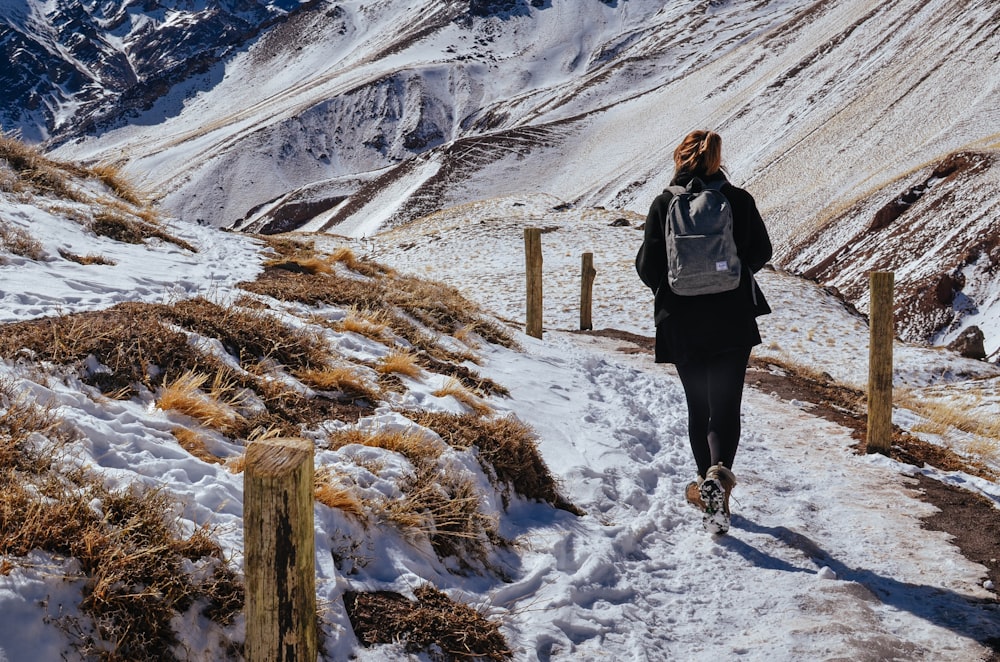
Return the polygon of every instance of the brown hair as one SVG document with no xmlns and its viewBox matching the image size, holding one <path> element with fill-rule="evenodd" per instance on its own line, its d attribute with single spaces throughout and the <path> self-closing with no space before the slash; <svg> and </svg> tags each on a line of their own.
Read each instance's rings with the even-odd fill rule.
<svg viewBox="0 0 1000 662">
<path fill-rule="evenodd" d="M 674 150 L 674 160 L 676 173 L 687 172 L 692 174 L 706 176 L 713 175 L 721 169 L 721 137 L 716 132 L 701 130 L 696 130 L 688 134 Z"/>
</svg>

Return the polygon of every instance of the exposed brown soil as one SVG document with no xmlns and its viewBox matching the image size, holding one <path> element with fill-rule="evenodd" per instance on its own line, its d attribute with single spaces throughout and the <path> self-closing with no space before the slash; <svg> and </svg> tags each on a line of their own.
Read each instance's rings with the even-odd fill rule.
<svg viewBox="0 0 1000 662">
<path fill-rule="evenodd" d="M 1000 510 L 985 497 L 919 474 L 916 480 L 923 500 L 938 508 L 938 512 L 923 519 L 924 528 L 948 533 L 965 558 L 987 567 L 988 576 L 995 586 L 1000 586 Z M 747 384 L 787 400 L 795 399 L 811 403 L 810 413 L 836 423 L 850 430 L 857 443 L 853 448 L 859 453 L 867 452 L 865 441 L 866 432 L 865 399 L 861 391 L 836 383 L 825 374 L 804 374 L 793 367 L 773 361 L 753 358 L 747 373 Z M 967 460 L 949 450 L 923 441 L 894 426 L 891 458 L 918 467 L 929 465 L 945 471 L 963 471 L 995 482 L 999 477 L 987 467 Z M 585 332 L 626 342 L 618 351 L 625 353 L 652 353 L 655 339 L 613 329 Z M 984 662 L 1000 662 L 1000 638 L 981 642 L 992 649 L 992 654 Z"/>
<path fill-rule="evenodd" d="M 412 601 L 397 593 L 386 591 L 363 593 L 349 591 L 344 594 L 345 607 L 359 641 L 366 646 L 404 641 L 406 651 L 410 653 L 435 651 L 432 658 L 444 662 L 467 659 L 488 660 L 498 662 L 510 659 L 512 655 L 499 629 L 499 624 L 488 619 L 467 605 L 452 601 L 448 596 L 427 584 L 414 590 L 416 601 Z"/>
<path fill-rule="evenodd" d="M 878 209 L 872 209 L 870 196 L 863 197 L 852 207 L 825 223 L 790 249 L 786 255 L 795 256 L 802 249 L 818 244 L 833 231 L 856 218 L 871 214 L 867 224 L 849 232 L 836 249 L 823 256 L 818 255 L 794 267 L 788 262 L 782 265 L 824 285 L 835 285 L 845 300 L 854 303 L 863 300 L 868 290 L 868 275 L 872 269 L 896 272 L 895 315 L 898 332 L 903 339 L 917 341 L 929 338 L 952 323 L 959 313 L 954 303 L 964 288 L 963 270 L 974 263 L 994 274 L 1000 257 L 1000 237 L 994 215 L 972 211 L 979 208 L 988 209 L 991 204 L 986 198 L 966 200 L 966 191 L 989 196 L 980 184 L 982 178 L 996 166 L 997 158 L 993 152 L 960 151 L 950 154 L 935 164 L 898 182 L 902 190 Z M 959 222 L 964 231 L 929 253 L 927 247 L 948 232 Z M 903 269 L 912 255 L 921 262 L 921 269 Z"/>
</svg>

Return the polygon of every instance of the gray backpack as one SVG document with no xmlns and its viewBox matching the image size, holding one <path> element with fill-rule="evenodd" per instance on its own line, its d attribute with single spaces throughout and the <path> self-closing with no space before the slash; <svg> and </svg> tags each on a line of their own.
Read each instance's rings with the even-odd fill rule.
<svg viewBox="0 0 1000 662">
<path fill-rule="evenodd" d="M 736 289 L 740 284 L 741 266 L 733 234 L 733 217 L 730 203 L 720 190 L 724 180 L 707 184 L 694 177 L 685 187 L 673 186 L 668 189 L 673 195 L 668 207 L 666 223 L 667 279 L 672 291 L 679 295 L 688 296 L 719 293 Z"/>
</svg>

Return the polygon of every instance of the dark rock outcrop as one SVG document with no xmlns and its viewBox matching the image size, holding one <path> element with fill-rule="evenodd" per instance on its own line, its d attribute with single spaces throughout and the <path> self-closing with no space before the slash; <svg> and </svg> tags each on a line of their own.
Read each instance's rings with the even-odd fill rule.
<svg viewBox="0 0 1000 662">
<path fill-rule="evenodd" d="M 977 326 L 973 325 L 965 329 L 953 342 L 948 345 L 948 348 L 957 352 L 963 357 L 981 360 L 985 359 L 987 355 L 985 349 L 985 336 L 981 329 Z"/>
</svg>

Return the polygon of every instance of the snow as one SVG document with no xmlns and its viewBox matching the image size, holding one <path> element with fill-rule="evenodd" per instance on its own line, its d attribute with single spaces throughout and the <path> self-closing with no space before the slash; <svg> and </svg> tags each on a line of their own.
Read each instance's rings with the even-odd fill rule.
<svg viewBox="0 0 1000 662">
<path fill-rule="evenodd" d="M 911 477 L 918 472 L 980 492 L 1000 504 L 1000 485 L 962 474 L 909 467 L 877 455 L 856 456 L 848 430 L 810 414 L 810 406 L 748 386 L 744 403 L 744 433 L 737 461 L 733 527 L 728 536 L 714 537 L 702 531 L 699 514 L 683 501 L 684 486 L 695 474 L 687 442 L 683 392 L 674 371 L 616 339 L 574 333 L 580 253 L 596 253 L 595 324 L 650 336 L 651 301 L 630 264 L 641 237 L 638 215 L 584 207 L 555 211 L 561 201 L 551 196 L 515 196 L 471 203 L 362 241 L 312 235 L 322 245 L 348 244 L 402 271 L 449 282 L 513 326 L 521 350 L 482 345 L 480 372 L 510 388 L 510 397 L 490 400 L 497 413 L 513 415 L 535 428 L 543 455 L 582 517 L 515 498 L 505 513 L 473 455 L 448 450 L 443 459 L 467 473 L 486 494 L 481 508 L 498 516 L 502 534 L 516 541 L 514 551 L 497 557 L 510 579 L 452 573 L 427 544 L 405 539 L 391 527 L 362 527 L 338 511 L 316 506 L 317 591 L 326 612 L 326 656 L 333 660 L 429 659 L 402 653 L 399 647 L 359 648 L 339 599 L 346 589 L 411 591 L 426 581 L 501 621 L 516 660 L 856 659 L 975 660 L 986 654 L 980 641 L 1000 635 L 996 593 L 985 584 L 985 569 L 965 559 L 946 534 L 922 529 L 920 518 L 934 509 L 919 499 Z M 169 228 L 200 248 L 195 254 L 170 244 L 126 245 L 85 236 L 65 215 L 0 196 L 0 215 L 37 236 L 50 258 L 36 261 L 8 256 L 0 267 L 3 321 L 106 307 L 121 300 L 168 301 L 199 294 L 224 301 L 237 281 L 253 278 L 264 260 L 259 242 L 246 236 L 176 223 Z M 185 526 L 212 525 L 228 554 L 242 562 L 242 477 L 186 454 L 169 432 L 184 421 L 139 398 L 124 403 L 99 397 L 73 379 L 41 379 L 35 370 L 5 361 L 0 376 L 56 410 L 83 434 L 72 460 L 102 473 L 109 485 L 160 485 L 179 498 Z M 765 341 L 756 353 L 828 372 L 842 382 L 861 384 L 866 370 L 866 323 L 817 286 L 777 271 L 763 271 L 759 280 L 776 312 L 760 321 Z M 0 659 L 74 660 L 66 634 L 53 624 L 52 614 L 70 615 L 86 628 L 73 561 L 34 554 L 0 577 Z M 896 383 L 945 402 L 975 391 L 985 412 L 1000 400 L 997 368 L 934 349 L 899 344 L 897 350 Z M 409 465 L 399 454 L 349 445 L 337 451 L 317 447 L 316 465 L 352 474 L 371 496 L 394 494 Z M 559 227 L 544 234 L 546 330 L 542 340 L 522 335 L 522 230 L 527 226 Z M 191 611 L 175 619 L 189 660 L 221 660 L 226 636 L 240 637 L 242 621 L 223 631 Z M 405 379 L 407 389 L 394 404 L 460 412 L 457 401 L 432 395 L 442 378 L 428 373 Z M 388 350 L 378 342 L 310 325 L 346 356 L 374 360 Z M 415 425 L 385 405 L 358 423 L 363 428 L 398 429 Z M 114 257 L 116 266 L 84 266 L 54 258 L 59 248 Z M 236 456 L 242 449 L 220 437 L 211 441 L 218 456 Z M 899 408 L 896 423 L 912 427 L 920 414 Z M 307 310 L 288 306 L 284 315 L 308 326 Z M 334 320 L 347 312 L 331 307 L 321 313 Z M 333 554 L 354 560 L 337 570 Z M 622 216 L 630 226 L 609 225 Z"/>
</svg>

